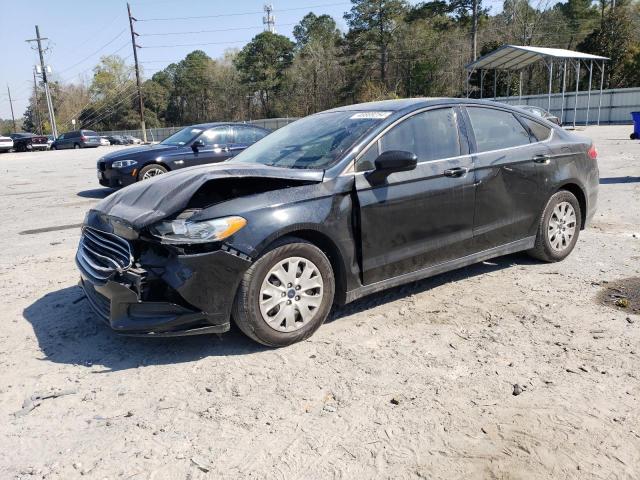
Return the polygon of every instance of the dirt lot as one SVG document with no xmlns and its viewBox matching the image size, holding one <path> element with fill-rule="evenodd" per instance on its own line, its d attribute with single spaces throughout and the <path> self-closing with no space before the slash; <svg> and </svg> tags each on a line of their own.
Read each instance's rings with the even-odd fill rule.
<svg viewBox="0 0 640 480">
<path fill-rule="evenodd" d="M 0 334 L 0 478 L 197 479 L 201 478 L 356 479 L 367 478 L 640 479 L 640 314 L 622 301 L 640 276 L 640 143 L 628 140 L 629 126 L 586 129 L 600 150 L 600 207 L 592 225 L 581 236 L 575 252 L 561 264 L 541 264 L 519 254 L 505 257 L 363 299 L 338 311 L 308 342 L 277 350 L 262 348 L 234 331 L 223 336 L 159 340 L 118 337 L 93 316 L 78 287 L 73 258 L 84 212 L 109 191 L 97 187 L 94 162 L 106 149 L 0 155 L 0 192 L 3 234 L 0 238 L 0 284 L 3 327 Z M 53 392 L 67 395 L 43 399 Z"/>
</svg>

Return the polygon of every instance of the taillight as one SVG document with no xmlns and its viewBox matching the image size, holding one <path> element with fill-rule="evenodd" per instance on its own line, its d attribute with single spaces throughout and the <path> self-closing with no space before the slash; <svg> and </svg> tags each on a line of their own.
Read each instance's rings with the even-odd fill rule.
<svg viewBox="0 0 640 480">
<path fill-rule="evenodd" d="M 81 141 L 86 141 L 87 139 L 87 137 L 83 136 L 80 137 Z"/>
<path fill-rule="evenodd" d="M 587 154 L 592 160 L 596 160 L 598 155 L 596 148 L 593 144 L 592 144 L 589 149 L 588 148 Z"/>
</svg>

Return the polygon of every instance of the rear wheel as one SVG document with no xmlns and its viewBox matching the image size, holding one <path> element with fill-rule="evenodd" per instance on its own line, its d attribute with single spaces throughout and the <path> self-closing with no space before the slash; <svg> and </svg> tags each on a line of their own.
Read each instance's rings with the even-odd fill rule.
<svg viewBox="0 0 640 480">
<path fill-rule="evenodd" d="M 549 200 L 540 219 L 534 248 L 527 252 L 533 257 L 544 261 L 551 262 L 561 261 L 569 255 L 575 246 L 581 227 L 581 210 L 577 198 L 569 191 L 561 190 L 553 195 Z"/>
<path fill-rule="evenodd" d="M 146 180 L 158 175 L 162 174 L 167 173 L 167 169 L 161 165 L 150 164 L 142 168 L 138 174 L 138 180 Z"/>
<path fill-rule="evenodd" d="M 330 262 L 324 253 L 314 245 L 301 239 L 291 237 L 280 241 L 270 250 L 252 264 L 245 274 L 238 289 L 233 307 L 233 318 L 238 327 L 249 337 L 265 345 L 277 347 L 289 345 L 303 340 L 311 336 L 324 322 L 328 315 L 332 306 L 335 289 L 334 275 Z"/>
<path fill-rule="evenodd" d="M 75 145 L 74 143 L 74 149 L 80 149 L 81 147 L 80 145 L 76 143 Z"/>
</svg>

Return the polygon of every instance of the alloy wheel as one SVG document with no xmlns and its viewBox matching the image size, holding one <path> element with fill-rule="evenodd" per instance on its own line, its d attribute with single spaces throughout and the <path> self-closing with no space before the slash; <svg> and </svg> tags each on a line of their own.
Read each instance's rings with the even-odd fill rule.
<svg viewBox="0 0 640 480">
<path fill-rule="evenodd" d="M 142 180 L 150 179 L 151 178 L 165 173 L 163 169 L 157 168 L 151 168 L 144 173 L 142 177 Z"/>
<path fill-rule="evenodd" d="M 548 232 L 549 243 L 553 249 L 559 252 L 564 250 L 570 246 L 572 239 L 575 235 L 577 223 L 576 218 L 576 213 L 573 207 L 570 203 L 565 201 L 557 204 L 554 209 L 549 219 Z"/>
<path fill-rule="evenodd" d="M 298 330 L 310 322 L 318 312 L 323 300 L 324 286 L 323 278 L 317 266 L 308 259 L 300 257 L 290 257 L 278 262 L 266 275 L 262 284 L 259 301 L 260 311 L 265 322 L 272 328 L 281 332 L 290 332 Z"/>
</svg>

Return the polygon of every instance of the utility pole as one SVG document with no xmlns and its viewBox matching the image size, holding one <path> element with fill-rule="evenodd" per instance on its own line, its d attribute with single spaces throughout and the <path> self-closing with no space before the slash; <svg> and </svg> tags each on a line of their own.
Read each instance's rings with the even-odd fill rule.
<svg viewBox="0 0 640 480">
<path fill-rule="evenodd" d="M 147 141 L 146 128 L 144 117 L 144 105 L 141 87 L 140 78 L 139 66 L 137 54 L 137 49 L 140 48 L 135 41 L 135 37 L 139 35 L 134 31 L 133 22 L 137 20 L 131 15 L 131 11 L 129 3 L 127 3 L 127 8 L 130 26 L 132 44 L 135 66 L 136 79 L 139 104 L 140 121 L 141 125 L 143 140 L 146 144 Z"/>
<path fill-rule="evenodd" d="M 7 83 L 7 88 L 9 100 L 11 110 L 13 129 L 13 133 L 16 133 L 16 125 L 15 120 L 13 107 L 12 102 L 9 85 Z"/>
<path fill-rule="evenodd" d="M 35 110 L 39 136 L 43 134 L 42 122 L 39 110 L 39 101 L 37 84 L 36 77 L 36 70 L 34 67 L 33 71 L 34 87 Z"/>
<path fill-rule="evenodd" d="M 25 40 L 28 42 L 37 42 L 37 45 L 39 53 L 40 64 L 42 71 L 42 76 L 49 115 L 52 133 L 56 139 L 58 135 L 56 124 L 55 114 L 48 84 L 46 67 L 45 66 L 42 47 L 41 40 L 47 40 L 48 38 L 40 37 L 39 29 L 38 25 L 35 26 L 36 34 L 36 38 Z"/>
</svg>

